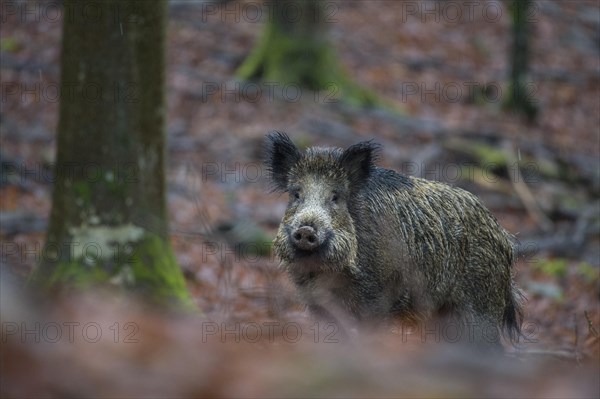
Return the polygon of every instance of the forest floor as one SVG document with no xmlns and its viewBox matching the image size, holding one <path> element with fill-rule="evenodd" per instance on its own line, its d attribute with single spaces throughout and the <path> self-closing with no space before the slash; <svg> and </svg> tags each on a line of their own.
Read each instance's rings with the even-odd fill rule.
<svg viewBox="0 0 600 399">
<path fill-rule="evenodd" d="M 584 397 L 598 396 L 600 352 L 600 113 L 600 7 L 596 1 L 536 2 L 531 18 L 531 94 L 540 112 L 533 122 L 503 109 L 499 96 L 507 90 L 510 17 L 505 3 L 483 1 L 456 22 L 446 2 L 327 2 L 329 34 L 343 67 L 355 80 L 401 110 L 356 109 L 336 97 L 335 88 L 317 94 L 295 87 L 236 81 L 235 72 L 257 40 L 263 25 L 254 19 L 255 2 L 241 1 L 218 6 L 214 3 L 171 2 L 168 36 L 168 195 L 172 243 L 194 299 L 212 325 L 150 314 L 138 306 L 103 298 L 104 304 L 85 300 L 50 311 L 46 320 L 102 320 L 104 327 L 133 320 L 143 339 L 137 346 L 111 345 L 108 332 L 93 351 L 83 342 L 27 352 L 12 346 L 1 357 L 19 356 L 39 362 L 32 375 L 40 380 L 22 392 L 31 396 L 48 390 L 60 397 L 71 382 L 51 367 L 54 361 L 67 359 L 83 383 L 71 392 L 110 395 L 137 392 L 120 374 L 135 375 L 148 392 L 162 392 L 166 395 L 233 396 L 284 393 L 288 395 L 380 395 L 429 396 L 500 395 Z M 300 145 L 346 146 L 369 138 L 383 144 L 381 165 L 401 172 L 450 183 L 476 193 L 519 242 L 516 281 L 526 294 L 525 337 L 511 352 L 511 361 L 486 362 L 450 351 L 432 351 L 418 333 L 404 334 L 402 326 L 364 338 L 349 351 L 326 340 L 335 331 L 312 323 L 273 256 L 264 256 L 285 209 L 287 196 L 270 193 L 260 158 L 264 135 L 273 129 L 287 132 Z M 0 213 L 3 266 L 21 282 L 30 274 L 40 256 L 50 208 L 58 110 L 56 89 L 60 79 L 61 18 L 6 14 L 0 28 L 2 91 L 0 118 L 2 176 Z M 96 391 L 103 384 L 92 377 L 95 370 L 109 367 L 114 390 Z M 301 326 L 301 341 L 290 343 L 288 326 Z M 244 328 L 254 323 L 261 328 L 257 345 Z M 242 334 L 242 342 L 220 346 L 216 341 L 235 341 Z M 171 375 L 171 386 L 154 386 Z M 274 340 L 264 333 L 272 325 Z M 415 14 L 430 6 L 435 12 Z M 204 352 L 193 351 L 210 341 Z"/>
</svg>

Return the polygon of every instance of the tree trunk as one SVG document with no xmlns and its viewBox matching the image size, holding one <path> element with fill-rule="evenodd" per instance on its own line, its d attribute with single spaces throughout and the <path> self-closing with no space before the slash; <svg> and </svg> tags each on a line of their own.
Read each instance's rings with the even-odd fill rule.
<svg viewBox="0 0 600 399">
<path fill-rule="evenodd" d="M 360 87 L 349 79 L 341 70 L 334 52 L 327 38 L 327 30 L 328 16 L 324 13 L 322 1 L 318 0 L 281 0 L 267 2 L 268 18 L 259 43 L 236 72 L 240 78 L 247 80 L 261 80 L 271 82 L 277 82 L 282 85 L 293 84 L 315 91 L 327 90 L 328 95 L 339 97 L 348 102 L 362 106 L 387 105 L 371 92 Z"/>
<path fill-rule="evenodd" d="M 114 285 L 162 302 L 189 302 L 184 279 L 171 248 L 168 235 L 165 187 L 165 102 L 164 98 L 165 52 L 165 37 L 167 18 L 167 1 L 109 1 L 65 1 L 62 55 L 61 98 L 53 201 L 48 233 L 42 261 L 32 280 L 46 287 L 65 286 L 86 287 L 99 284 Z"/>
<path fill-rule="evenodd" d="M 510 87 L 509 95 L 506 101 L 507 107 L 521 112 L 531 120 L 535 119 L 538 110 L 529 95 L 529 91 L 527 85 L 527 79 L 529 64 L 529 41 L 530 29 L 528 19 L 528 15 L 531 4 L 531 0 L 514 0 L 512 3 L 512 30 L 513 42 L 511 52 L 511 59 L 512 63 Z"/>
</svg>

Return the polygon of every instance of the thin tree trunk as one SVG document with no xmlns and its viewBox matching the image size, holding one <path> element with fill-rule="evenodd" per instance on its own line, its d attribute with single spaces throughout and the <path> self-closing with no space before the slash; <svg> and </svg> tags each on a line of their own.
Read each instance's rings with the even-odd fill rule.
<svg viewBox="0 0 600 399">
<path fill-rule="evenodd" d="M 531 4 L 531 0 L 514 0 L 512 3 L 512 15 L 513 19 L 512 30 L 513 42 L 511 52 L 511 58 L 512 64 L 511 73 L 510 92 L 507 101 L 507 106 L 524 114 L 530 119 L 534 119 L 537 113 L 537 109 L 530 98 L 527 85 L 527 80 L 529 65 L 529 50 L 530 28 L 528 18 L 528 14 Z"/>
</svg>

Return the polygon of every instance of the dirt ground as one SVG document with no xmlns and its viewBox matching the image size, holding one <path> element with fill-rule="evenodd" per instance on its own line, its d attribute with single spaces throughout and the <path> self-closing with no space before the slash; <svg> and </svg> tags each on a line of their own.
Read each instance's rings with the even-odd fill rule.
<svg viewBox="0 0 600 399">
<path fill-rule="evenodd" d="M 3 392 L 9 396 L 222 396 L 269 396 L 544 397 L 598 397 L 600 357 L 600 113 L 600 7 L 597 1 L 537 1 L 531 15 L 531 94 L 540 112 L 534 122 L 502 108 L 501 93 L 506 93 L 511 39 L 510 15 L 505 2 L 406 2 L 380 1 L 325 2 L 330 39 L 347 74 L 401 111 L 354 108 L 337 97 L 334 89 L 316 93 L 294 86 L 237 81 L 234 73 L 258 39 L 262 26 L 255 14 L 258 2 L 244 1 L 224 3 L 176 1 L 169 4 L 167 92 L 168 110 L 168 196 L 172 244 L 194 299 L 205 318 L 201 321 L 152 313 L 137 303 L 121 302 L 103 296 L 63 301 L 43 311 L 17 300 L 12 308 L 3 303 L 3 345 L 13 329 L 40 318 L 67 331 L 63 322 L 98 323 L 104 335 L 96 344 L 80 337 L 51 344 L 47 336 L 36 346 L 10 339 L 2 351 L 2 362 L 10 362 L 10 383 L 3 377 Z M 381 165 L 405 173 L 447 182 L 476 193 L 519 242 L 516 281 L 526 294 L 525 337 L 506 358 L 482 359 L 423 341 L 422 334 L 397 328 L 358 338 L 350 347 L 326 340 L 337 336 L 330 326 L 314 325 L 273 256 L 264 256 L 285 209 L 287 196 L 269 192 L 260 155 L 265 133 L 274 130 L 286 131 L 299 145 L 345 146 L 371 138 L 383 145 Z M 39 259 L 50 209 L 59 97 L 61 18 L 47 2 L 30 2 L 26 13 L 21 2 L 3 2 L 0 69 L 2 85 L 0 119 L 2 178 L 0 184 L 3 293 L 10 293 L 28 277 Z M 135 344 L 123 338 L 132 331 Z"/>
</svg>

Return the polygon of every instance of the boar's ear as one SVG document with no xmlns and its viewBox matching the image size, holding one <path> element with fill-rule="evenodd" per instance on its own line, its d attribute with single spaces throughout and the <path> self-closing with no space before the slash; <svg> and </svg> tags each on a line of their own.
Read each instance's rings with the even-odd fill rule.
<svg viewBox="0 0 600 399">
<path fill-rule="evenodd" d="M 301 154 L 299 150 L 291 140 L 285 133 L 275 131 L 270 133 L 266 136 L 265 145 L 265 162 L 270 173 L 270 178 L 273 184 L 275 190 L 279 190 L 283 191 L 287 190 L 288 178 L 288 174 L 293 165 L 301 158 Z"/>
<path fill-rule="evenodd" d="M 340 159 L 342 167 L 347 171 L 352 189 L 358 188 L 367 181 L 372 171 L 375 167 L 375 163 L 377 159 L 380 148 L 379 144 L 375 143 L 370 140 L 370 141 L 361 142 L 350 147 L 344 151 Z"/>
</svg>

